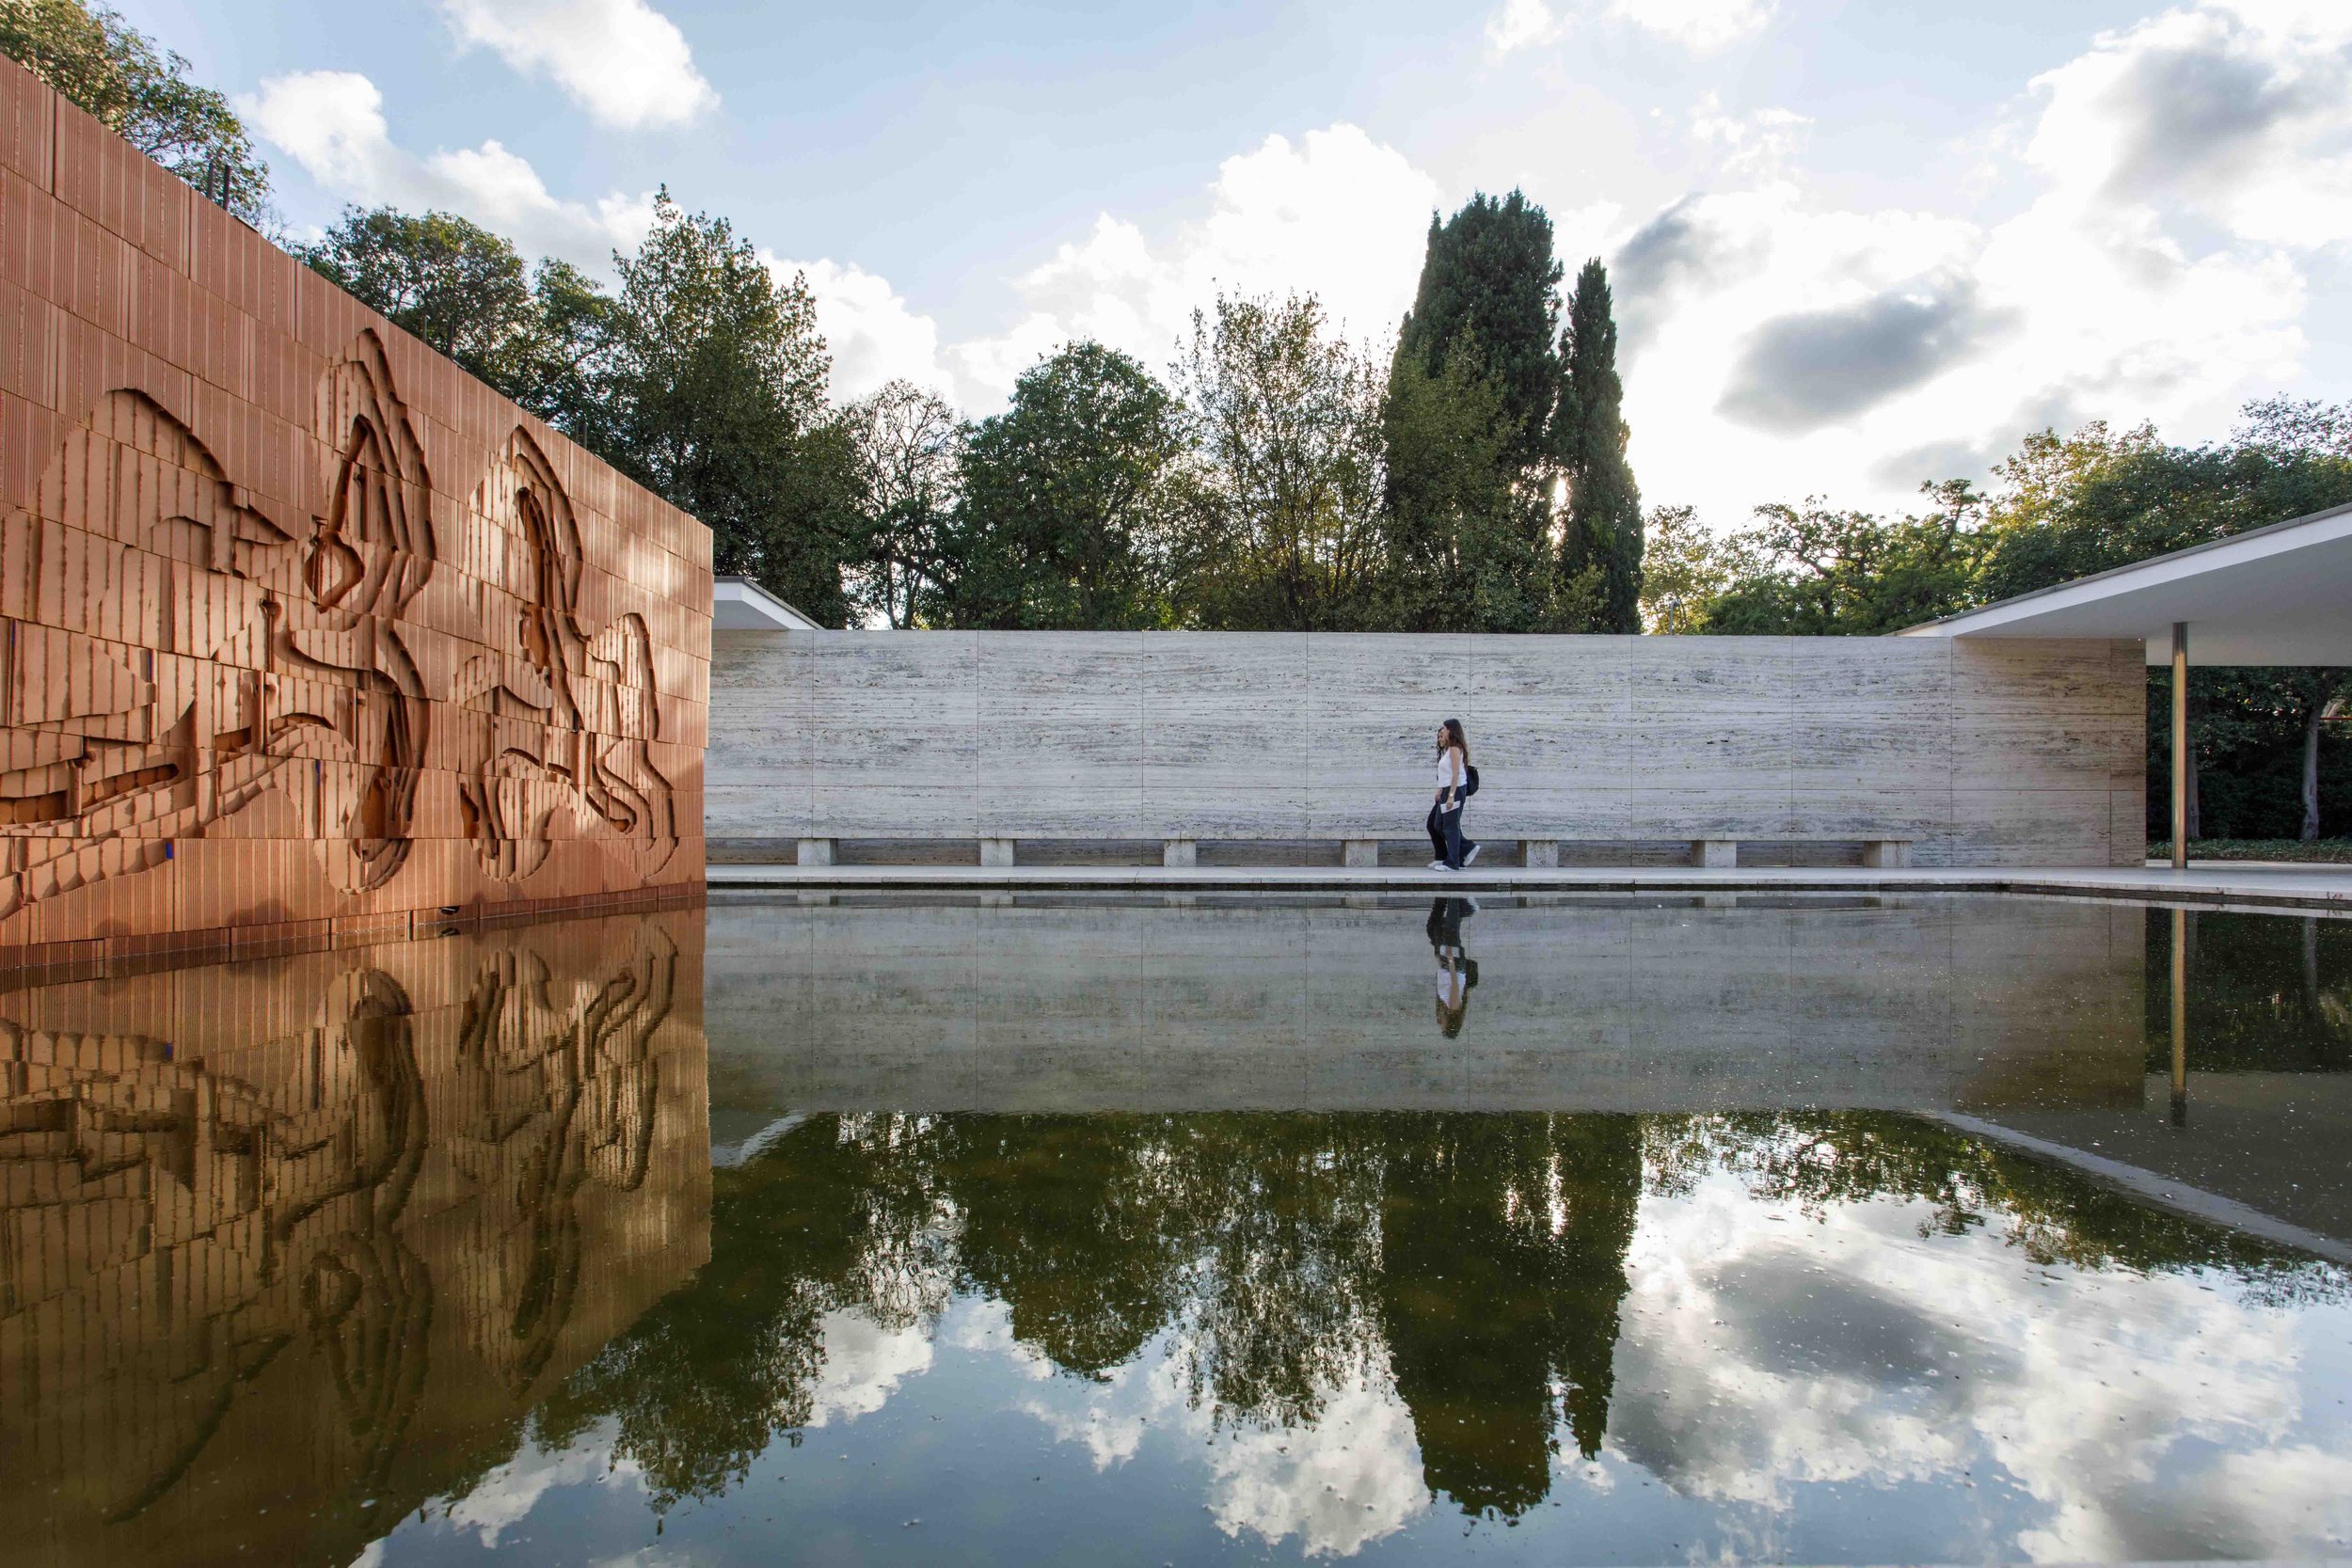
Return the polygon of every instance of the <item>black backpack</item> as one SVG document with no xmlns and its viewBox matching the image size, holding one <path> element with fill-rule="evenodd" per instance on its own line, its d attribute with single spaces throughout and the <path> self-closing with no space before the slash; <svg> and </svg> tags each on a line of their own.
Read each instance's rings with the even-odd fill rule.
<svg viewBox="0 0 2352 1568">
<path fill-rule="evenodd" d="M 1480 774 L 1476 767 L 1465 765 L 1466 784 L 1460 792 L 1461 798 L 1465 800 L 1475 796 L 1480 789 Z"/>
</svg>

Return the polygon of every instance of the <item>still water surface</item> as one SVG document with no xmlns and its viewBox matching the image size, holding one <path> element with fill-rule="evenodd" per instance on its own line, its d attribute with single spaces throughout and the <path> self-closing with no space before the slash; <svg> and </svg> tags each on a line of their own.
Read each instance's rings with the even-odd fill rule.
<svg viewBox="0 0 2352 1568">
<path fill-rule="evenodd" d="M 0 1505 L 52 1562 L 976 1562 L 1958 1560 L 2344 1555 L 2352 1526 L 2352 923 L 2208 912 L 2179 923 L 2185 965 L 2176 1053 L 2170 912 L 2033 899 L 1740 899 L 1420 904 L 745 902 L 0 994 Z"/>
</svg>

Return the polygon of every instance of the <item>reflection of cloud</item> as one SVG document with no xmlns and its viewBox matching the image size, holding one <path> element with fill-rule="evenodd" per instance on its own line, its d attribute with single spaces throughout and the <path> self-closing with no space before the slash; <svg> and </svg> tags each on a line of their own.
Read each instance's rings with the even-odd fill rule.
<svg viewBox="0 0 2352 1568">
<path fill-rule="evenodd" d="M 1319 1416 L 1311 1425 L 1283 1427 L 1225 1422 L 1192 1399 L 1175 1335 L 1157 1338 L 1135 1361 L 1098 1381 L 1052 1377 L 1050 1361 L 1011 1337 L 999 1303 L 965 1305 L 947 1337 L 959 1348 L 999 1354 L 1040 1381 L 1040 1386 L 1017 1404 L 1060 1442 L 1083 1445 L 1098 1472 L 1133 1462 L 1154 1433 L 1171 1435 L 1184 1460 L 1206 1465 L 1205 1507 L 1227 1536 L 1253 1535 L 1270 1544 L 1295 1539 L 1306 1557 L 1347 1556 L 1404 1528 L 1430 1506 L 1410 1412 L 1397 1396 L 1385 1363 L 1368 1361 L 1320 1392 Z"/>
<path fill-rule="evenodd" d="M 861 1310 L 850 1309 L 829 1312 L 821 1319 L 822 1367 L 811 1394 L 810 1428 L 823 1427 L 835 1418 L 852 1420 L 882 1409 L 904 1379 L 929 1370 L 934 1354 L 928 1328 L 920 1324 L 894 1329 L 881 1326 Z"/>
<path fill-rule="evenodd" d="M 1296 1535 L 1307 1556 L 1352 1556 L 1366 1544 L 1398 1531 L 1430 1506 L 1410 1412 L 1390 1386 L 1385 1369 L 1364 1368 L 1345 1386 L 1330 1391 L 1318 1421 L 1304 1429 L 1247 1429 L 1233 1433 L 1211 1453 L 1212 1504 L 1219 1528 L 1232 1536 L 1248 1530 L 1272 1544 Z"/>
<path fill-rule="evenodd" d="M 634 1460 L 615 1461 L 612 1452 L 615 1432 L 608 1421 L 567 1449 L 551 1451 L 534 1443 L 525 1444 L 510 1461 L 495 1468 L 447 1509 L 447 1518 L 455 1528 L 475 1530 L 485 1548 L 497 1549 L 502 1532 L 530 1514 L 548 1491 L 580 1485 L 638 1484 L 640 1467 Z"/>
<path fill-rule="evenodd" d="M 1975 1472 L 1994 1549 L 2046 1560 L 2288 1553 L 2352 1530 L 2348 1461 L 2302 1436 L 2304 1379 L 2314 1347 L 2345 1338 L 2347 1313 L 2333 1305 L 2282 1311 L 2232 1295 L 2217 1277 L 2032 1268 L 1997 1233 L 1920 1239 L 1926 1205 L 1881 1200 L 1834 1207 L 1808 1222 L 1756 1203 L 1731 1178 L 1714 1176 L 1686 1196 L 1651 1199 L 1635 1243 L 1610 1443 L 1686 1496 L 1726 1507 L 1725 1528 L 1770 1538 L 1795 1523 L 1801 1487 L 1824 1481 L 1883 1488 Z"/>
</svg>

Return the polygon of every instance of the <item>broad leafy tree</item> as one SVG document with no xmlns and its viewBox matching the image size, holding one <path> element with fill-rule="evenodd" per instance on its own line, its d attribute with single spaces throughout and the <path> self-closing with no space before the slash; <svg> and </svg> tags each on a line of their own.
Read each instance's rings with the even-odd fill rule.
<svg viewBox="0 0 2352 1568">
<path fill-rule="evenodd" d="M 1084 341 L 1057 351 L 1021 374 L 1008 411 L 983 420 L 971 432 L 961 457 L 961 502 L 951 538 L 944 619 L 961 627 L 1048 629 L 1145 627 L 1168 624 L 1171 521 L 1187 449 L 1179 405 L 1171 392 L 1133 357 Z"/>
<path fill-rule="evenodd" d="M 865 546 L 852 577 L 851 599 L 862 613 L 889 626 L 908 628 L 937 612 L 941 585 L 946 579 L 946 552 L 957 498 L 966 429 L 952 406 L 939 395 L 899 378 L 845 407 L 840 415 L 856 456 Z"/>
<path fill-rule="evenodd" d="M 1383 456 L 1379 417 L 1383 378 L 1365 354 L 1327 329 L 1322 307 L 1311 295 L 1279 298 L 1218 297 L 1212 314 L 1199 312 L 1176 373 L 1204 460 L 1189 538 L 1189 589 L 1198 624 L 1211 629 L 1303 630 L 1360 628 L 1379 621 L 1387 583 L 1382 520 Z"/>
<path fill-rule="evenodd" d="M 724 219 L 681 212 L 664 191 L 658 196 L 652 230 L 635 255 L 615 258 L 621 284 L 614 306 L 608 364 L 596 378 L 606 422 L 589 444 L 606 459 L 713 529 L 716 570 L 751 576 L 822 624 L 841 625 L 850 613 L 843 566 L 862 553 L 855 454 L 849 433 L 833 418 L 825 395 L 831 361 L 803 277 L 781 282 Z"/>
<path fill-rule="evenodd" d="M 230 209 L 258 228 L 274 230 L 278 219 L 270 205 L 270 171 L 254 150 L 249 134 L 223 93 L 189 80 L 190 62 L 138 31 L 109 7 L 88 7 L 76 0 L 7 0 L 0 4 L 0 50 L 188 183 L 217 190 L 225 173 Z"/>
<path fill-rule="evenodd" d="M 511 242 L 453 214 L 432 211 L 417 216 L 386 207 L 365 211 L 347 207 L 341 221 L 299 254 L 315 270 L 396 325 L 493 385 L 502 385 L 516 346 L 536 330 L 538 312 L 523 259 Z"/>
</svg>

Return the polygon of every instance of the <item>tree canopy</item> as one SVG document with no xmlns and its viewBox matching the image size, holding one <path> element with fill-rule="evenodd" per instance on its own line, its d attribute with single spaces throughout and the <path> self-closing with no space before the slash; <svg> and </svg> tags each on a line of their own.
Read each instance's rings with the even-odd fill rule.
<svg viewBox="0 0 2352 1568">
<path fill-rule="evenodd" d="M 0 0 L 0 50 L 181 179 L 200 188 L 225 176 L 229 210 L 264 230 L 276 229 L 268 167 L 254 150 L 249 134 L 223 93 L 189 80 L 190 61 L 158 45 L 108 6 L 87 7 L 79 0 Z"/>
</svg>

